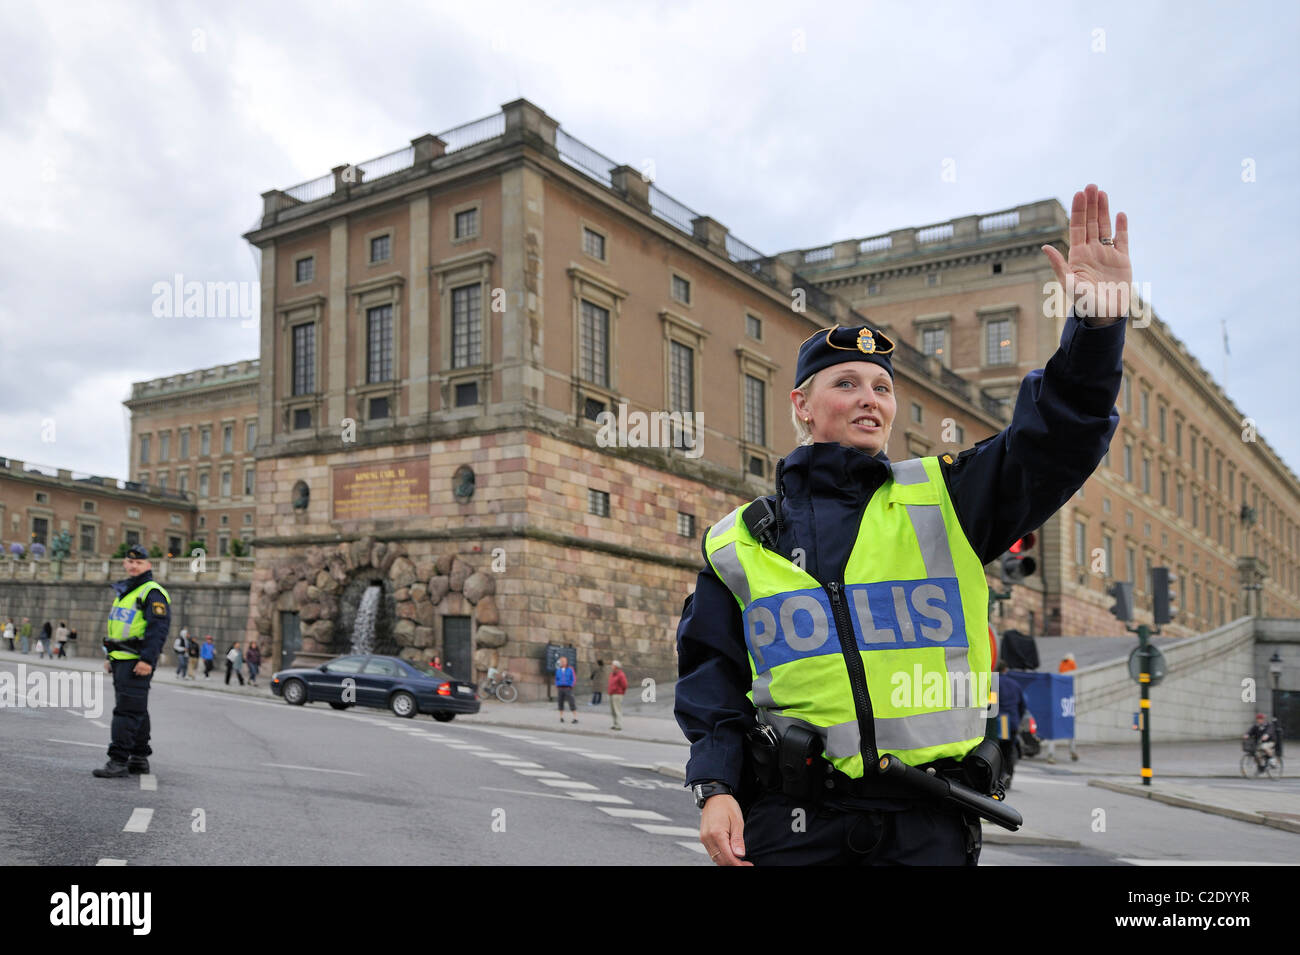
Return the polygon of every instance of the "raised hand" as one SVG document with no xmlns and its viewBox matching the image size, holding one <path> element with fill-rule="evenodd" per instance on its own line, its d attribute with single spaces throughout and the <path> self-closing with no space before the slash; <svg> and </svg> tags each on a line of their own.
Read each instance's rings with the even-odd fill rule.
<svg viewBox="0 0 1300 955">
<path fill-rule="evenodd" d="M 1065 301 L 1073 303 L 1076 316 L 1093 324 L 1108 324 L 1128 316 L 1132 273 L 1128 242 L 1128 223 L 1126 213 L 1120 212 L 1116 217 L 1113 237 L 1107 194 L 1090 183 L 1084 191 L 1076 192 L 1073 198 L 1069 230 L 1070 249 L 1068 261 L 1052 246 L 1041 247 L 1065 293 Z"/>
</svg>

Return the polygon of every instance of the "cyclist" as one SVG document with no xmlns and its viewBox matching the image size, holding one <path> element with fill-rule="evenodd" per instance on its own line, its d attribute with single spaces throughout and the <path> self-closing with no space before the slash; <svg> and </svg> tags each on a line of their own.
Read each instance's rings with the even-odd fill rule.
<svg viewBox="0 0 1300 955">
<path fill-rule="evenodd" d="M 1275 725 L 1269 721 L 1265 714 L 1257 712 L 1254 724 L 1247 733 L 1243 735 L 1243 739 L 1250 739 L 1254 741 L 1256 758 L 1257 774 L 1263 774 L 1267 766 L 1273 759 L 1276 753 L 1279 734 Z"/>
</svg>

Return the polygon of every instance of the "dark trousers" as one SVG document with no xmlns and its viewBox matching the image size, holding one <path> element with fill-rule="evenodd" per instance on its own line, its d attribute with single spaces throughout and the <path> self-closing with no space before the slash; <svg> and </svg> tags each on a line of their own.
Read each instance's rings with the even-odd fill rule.
<svg viewBox="0 0 1300 955">
<path fill-rule="evenodd" d="M 240 687 L 245 684 L 242 674 L 241 668 L 236 668 L 231 660 L 226 662 L 225 684 L 229 685 L 232 672 L 238 677 Z"/>
<path fill-rule="evenodd" d="M 1009 782 L 1014 772 L 1017 751 L 1016 738 L 1017 731 L 1012 731 L 1012 738 L 1004 740 L 999 739 L 998 744 L 1001 751 L 1003 760 L 1002 773 L 1003 780 Z"/>
<path fill-rule="evenodd" d="M 150 720 L 147 708 L 148 695 L 152 676 L 139 676 L 132 672 L 139 660 L 110 660 L 115 694 L 115 705 L 112 716 L 111 741 L 108 751 L 109 760 L 125 762 L 132 756 L 148 757 L 152 752 L 150 745 Z"/>
<path fill-rule="evenodd" d="M 576 702 L 573 686 L 557 686 L 557 699 L 559 711 L 562 713 L 567 699 L 570 710 L 576 714 Z"/>
<path fill-rule="evenodd" d="M 744 859 L 756 865 L 927 865 L 968 866 L 977 864 L 982 842 L 979 819 L 968 821 L 960 814 L 925 803 L 902 811 L 848 809 L 828 803 L 818 806 L 801 803 L 779 793 L 770 792 L 760 795 L 746 813 L 743 838 L 747 853 Z"/>
</svg>

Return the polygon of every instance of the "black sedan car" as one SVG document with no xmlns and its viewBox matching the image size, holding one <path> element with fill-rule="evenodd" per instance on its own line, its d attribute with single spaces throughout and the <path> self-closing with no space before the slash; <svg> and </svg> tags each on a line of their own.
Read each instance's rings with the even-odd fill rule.
<svg viewBox="0 0 1300 955">
<path fill-rule="evenodd" d="M 410 718 L 419 713 L 430 713 L 436 721 L 451 721 L 456 714 L 478 714 L 481 705 L 474 686 L 435 669 L 419 667 L 399 657 L 377 655 L 350 655 L 336 658 L 316 668 L 302 668 L 283 670 L 274 674 L 270 686 L 272 693 L 294 706 L 321 700 L 340 710 L 356 705 L 391 709 L 398 716 Z"/>
</svg>

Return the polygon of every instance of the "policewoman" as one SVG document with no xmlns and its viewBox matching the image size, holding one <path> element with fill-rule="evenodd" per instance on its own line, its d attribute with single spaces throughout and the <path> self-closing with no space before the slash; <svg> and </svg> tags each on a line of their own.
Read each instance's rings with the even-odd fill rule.
<svg viewBox="0 0 1300 955">
<path fill-rule="evenodd" d="M 716 864 L 977 864 L 981 842 L 980 819 L 878 772 L 882 755 L 975 786 L 976 753 L 985 753 L 985 700 L 931 689 L 989 686 L 988 587 L 982 567 L 1055 513 L 1097 468 L 1115 432 L 1130 278 L 1126 216 L 1119 214 L 1112 233 L 1107 196 L 1091 184 L 1072 201 L 1069 260 L 1043 246 L 1068 304 L 1058 349 L 1044 367 L 1025 376 L 1008 428 L 958 454 L 891 462 L 886 452 L 899 404 L 891 361 L 893 341 L 873 327 L 819 329 L 800 345 L 791 416 L 801 444 L 776 467 L 776 494 L 738 508 L 710 527 L 701 544 L 706 564 L 685 604 L 677 635 L 679 667 L 674 713 L 692 747 L 686 775 L 701 811 L 700 840 Z M 977 791 L 992 792 L 995 777 Z"/>
<path fill-rule="evenodd" d="M 137 544 L 128 549 L 123 564 L 127 577 L 113 585 L 116 597 L 110 610 L 103 644 L 106 654 L 105 671 L 112 673 L 115 697 L 107 764 L 92 771 L 94 776 L 113 778 L 149 772 L 150 726 L 147 704 L 153 670 L 166 642 L 170 622 L 169 595 L 152 577 L 152 566 L 146 550 Z"/>
</svg>

